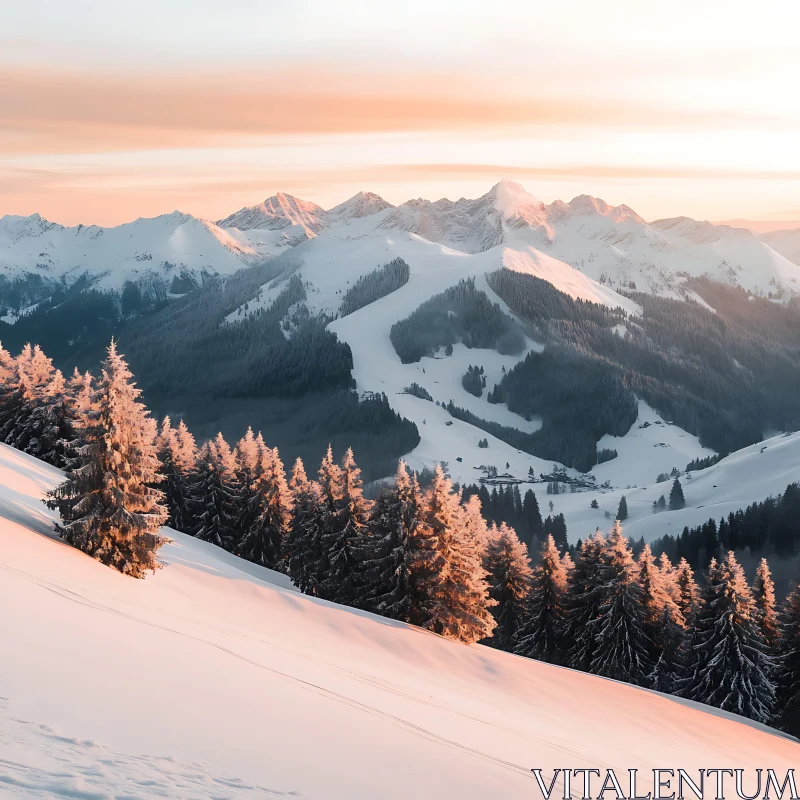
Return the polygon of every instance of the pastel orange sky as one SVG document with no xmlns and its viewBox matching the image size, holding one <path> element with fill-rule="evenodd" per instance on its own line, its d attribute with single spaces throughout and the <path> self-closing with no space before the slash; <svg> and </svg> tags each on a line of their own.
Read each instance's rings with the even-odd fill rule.
<svg viewBox="0 0 800 800">
<path fill-rule="evenodd" d="M 544 202 L 586 193 L 629 205 L 649 219 L 680 214 L 712 219 L 741 218 L 782 222 L 800 218 L 800 106 L 798 102 L 800 10 L 783 2 L 749 3 L 711 1 L 645 5 L 624 0 L 603 6 L 583 0 L 513 3 L 495 9 L 477 2 L 408 2 L 390 11 L 346 0 L 334 4 L 303 0 L 290 4 L 234 0 L 223 7 L 205 0 L 145 0 L 110 4 L 89 0 L 20 6 L 0 33 L 0 215 L 37 213 L 65 224 L 112 224 L 180 209 L 213 220 L 283 190 L 328 207 L 365 188 L 398 203 L 411 197 L 477 196 L 502 177 L 516 178 Z"/>
</svg>

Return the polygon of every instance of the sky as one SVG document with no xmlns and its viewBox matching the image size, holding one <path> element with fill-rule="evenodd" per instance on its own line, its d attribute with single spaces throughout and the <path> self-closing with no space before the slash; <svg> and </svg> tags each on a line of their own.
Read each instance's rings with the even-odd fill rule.
<svg viewBox="0 0 800 800">
<path fill-rule="evenodd" d="M 402 3 L 302 0 L 114 0 L 45 0 L 25 4 L 0 2 L 0 214 L 38 214 L 65 224 L 112 224 L 178 210 L 215 220 L 282 190 L 329 208 L 361 190 L 374 191 L 395 204 L 413 197 L 477 197 L 503 177 L 514 178 L 545 203 L 589 193 L 614 204 L 626 203 L 647 219 L 683 215 L 712 220 L 747 219 L 783 225 L 800 218 L 800 55 L 800 5 L 786 0 L 671 2 L 505 0 L 501 5 L 472 0 L 406 0 Z"/>
</svg>

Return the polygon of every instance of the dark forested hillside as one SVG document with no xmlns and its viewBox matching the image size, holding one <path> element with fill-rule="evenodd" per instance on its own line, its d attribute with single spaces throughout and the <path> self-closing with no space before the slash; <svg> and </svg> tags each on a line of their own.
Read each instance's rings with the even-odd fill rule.
<svg viewBox="0 0 800 800">
<path fill-rule="evenodd" d="M 520 353 L 524 346 L 524 337 L 514 321 L 487 297 L 485 293 L 476 289 L 474 279 L 461 281 L 455 286 L 421 304 L 409 317 L 396 323 L 392 327 L 390 335 L 393 346 L 403 363 L 411 363 L 433 354 L 437 348 L 461 342 L 470 348 L 485 348 L 496 349 L 502 353 Z"/>
<path fill-rule="evenodd" d="M 409 265 L 402 258 L 397 258 L 387 264 L 360 278 L 344 295 L 339 312 L 342 317 L 353 313 L 359 309 L 397 290 L 408 282 L 410 275 Z"/>
<path fill-rule="evenodd" d="M 487 276 L 491 287 L 546 345 L 543 354 L 532 353 L 505 376 L 489 395 L 493 402 L 505 402 L 520 415 L 540 414 L 545 422 L 533 441 L 536 454 L 587 470 L 596 462 L 591 437 L 626 431 L 635 417 L 634 395 L 640 396 L 668 420 L 699 436 L 702 444 L 726 453 L 762 439 L 767 431 L 793 429 L 800 423 L 800 350 L 791 343 L 797 312 L 778 306 L 772 321 L 769 305 L 758 305 L 758 313 L 748 317 L 736 302 L 721 290 L 713 290 L 726 298 L 732 319 L 694 303 L 632 293 L 631 297 L 642 306 L 643 316 L 627 320 L 622 312 L 570 298 L 541 279 L 504 269 Z M 764 334 L 774 324 L 786 331 L 779 341 Z"/>
</svg>

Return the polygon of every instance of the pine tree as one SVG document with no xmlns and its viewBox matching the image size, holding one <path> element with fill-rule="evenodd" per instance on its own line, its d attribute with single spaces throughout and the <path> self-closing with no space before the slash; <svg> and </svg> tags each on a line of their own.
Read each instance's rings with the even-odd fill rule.
<svg viewBox="0 0 800 800">
<path fill-rule="evenodd" d="M 556 664 L 563 663 L 567 614 L 568 571 L 564 561 L 560 556 L 553 537 L 549 535 L 542 547 L 539 563 L 533 571 L 528 599 L 522 624 L 516 634 L 514 652 L 520 655 Z"/>
<path fill-rule="evenodd" d="M 670 510 L 678 510 L 684 508 L 686 504 L 681 484 L 677 476 L 675 478 L 670 492 L 669 505 Z"/>
<path fill-rule="evenodd" d="M 412 621 L 443 636 L 471 643 L 490 636 L 494 628 L 494 621 L 488 609 L 493 604 L 488 597 L 488 587 L 480 547 L 481 526 L 485 528 L 478 498 L 474 496 L 470 498 L 466 507 L 462 507 L 449 479 L 445 477 L 441 465 L 437 465 L 432 483 L 423 503 L 423 524 L 417 528 L 414 544 L 415 570 L 412 595 Z"/>
<path fill-rule="evenodd" d="M 48 399 L 48 389 L 52 384 L 55 374 L 51 359 L 47 358 L 39 346 L 32 347 L 27 343 L 15 362 L 15 378 L 12 378 L 11 389 L 6 398 L 1 414 L 3 422 L 0 432 L 0 440 L 17 449 L 36 456 L 40 449 L 38 438 L 46 415 L 42 410 Z M 55 391 L 64 394 L 63 378 L 57 380 L 58 387 Z"/>
<path fill-rule="evenodd" d="M 693 623 L 689 628 L 687 634 L 686 653 L 683 676 L 679 679 L 676 691 L 680 696 L 692 699 L 701 678 L 701 672 L 704 662 L 700 647 L 702 640 L 711 635 L 715 622 L 715 604 L 724 590 L 723 569 L 714 557 L 709 564 L 702 589 L 698 590 L 688 563 L 684 574 L 689 577 L 681 579 L 680 571 L 685 559 L 682 559 L 679 565 L 679 584 L 686 580 L 687 591 L 691 597 L 692 590 L 698 596 L 694 606 Z M 686 607 L 687 601 L 682 591 L 682 607 Z"/>
<path fill-rule="evenodd" d="M 245 533 L 240 545 L 240 555 L 254 563 L 273 569 L 281 568 L 284 541 L 288 535 L 292 521 L 293 499 L 286 480 L 285 471 L 277 449 L 259 447 L 261 460 L 256 479 L 256 496 L 260 501 L 258 506 L 260 513 Z"/>
<path fill-rule="evenodd" d="M 779 710 L 778 721 L 781 729 L 794 736 L 800 736 L 800 585 L 794 584 L 791 589 L 781 609 L 780 622 L 778 699 L 777 706 Z"/>
<path fill-rule="evenodd" d="M 156 425 L 139 399 L 140 393 L 125 362 L 112 339 L 103 367 L 95 400 L 98 408 L 86 433 L 87 443 L 80 448 L 80 463 L 60 486 L 48 494 L 47 506 L 59 511 L 62 520 L 55 528 L 67 542 L 124 573 L 139 578 L 157 567 L 156 552 L 163 542 L 157 531 L 167 518 L 166 508 L 162 505 L 163 493 L 152 486 L 160 479 L 155 445 Z"/>
<path fill-rule="evenodd" d="M 707 596 L 707 607 L 704 611 L 697 647 L 698 665 L 691 694 L 692 699 L 768 724 L 771 719 L 775 696 L 774 686 L 771 680 L 769 662 L 763 651 L 765 644 L 759 630 L 757 608 L 743 571 L 733 553 L 729 552 L 721 568 L 714 567 L 718 574 L 713 575 L 714 589 Z"/>
<path fill-rule="evenodd" d="M 78 433 L 89 424 L 91 413 L 94 409 L 93 397 L 94 393 L 92 384 L 93 380 L 90 372 L 80 373 L 76 366 L 68 384 L 68 393 L 71 397 L 74 413 L 75 426 Z"/>
<path fill-rule="evenodd" d="M 565 665 L 584 671 L 589 671 L 597 645 L 594 628 L 589 624 L 600 615 L 601 591 L 603 582 L 602 563 L 602 555 L 605 544 L 602 536 L 598 531 L 582 542 L 579 559 L 575 565 L 572 580 L 568 585 L 566 603 L 567 613 L 566 640 L 572 643 L 567 654 Z"/>
<path fill-rule="evenodd" d="M 503 650 L 511 650 L 518 630 L 524 618 L 532 574 L 526 547 L 519 540 L 514 529 L 503 523 L 489 539 L 485 550 L 484 567 L 488 573 L 489 597 L 495 601 L 496 605 L 492 607 L 491 612 L 496 624 L 492 637 L 485 643 Z"/>
<path fill-rule="evenodd" d="M 529 532 L 529 537 L 525 543 L 530 548 L 534 540 L 541 540 L 543 529 L 543 522 L 535 493 L 530 489 L 525 492 L 523 503 L 523 515 L 526 526 Z"/>
<path fill-rule="evenodd" d="M 405 462 L 401 460 L 398 464 L 395 483 L 391 489 L 379 495 L 373 507 L 370 522 L 372 536 L 363 539 L 358 549 L 358 565 L 356 571 L 357 592 L 360 599 L 358 605 L 387 617 L 408 621 L 410 614 L 410 583 L 413 566 L 412 555 L 412 544 L 416 529 L 422 500 L 416 476 L 410 476 Z"/>
<path fill-rule="evenodd" d="M 628 510 L 627 503 L 625 495 L 623 495 L 620 500 L 616 517 L 620 521 L 625 521 L 628 517 Z"/>
<path fill-rule="evenodd" d="M 298 458 L 293 467 L 289 488 L 292 499 L 292 512 L 289 529 L 283 544 L 283 557 L 286 570 L 294 585 L 307 594 L 315 594 L 318 583 L 316 571 L 322 557 L 320 541 L 321 531 L 320 525 L 323 513 L 322 491 L 318 483 L 308 480 L 302 460 Z"/>
<path fill-rule="evenodd" d="M 345 604 L 351 604 L 355 599 L 354 575 L 355 555 L 362 539 L 368 535 L 370 505 L 363 496 L 362 479 L 350 448 L 345 454 L 341 466 L 334 469 L 330 446 L 320 470 L 320 482 L 328 504 L 321 541 L 324 567 L 321 571 L 319 594 L 326 599 Z"/>
<path fill-rule="evenodd" d="M 76 412 L 72 399 L 68 396 L 67 389 L 62 373 L 57 369 L 31 409 L 26 425 L 28 441 L 24 448 L 25 452 L 61 469 L 67 469 L 75 464 L 79 443 L 76 422 Z"/>
<path fill-rule="evenodd" d="M 166 416 L 163 421 L 157 440 L 157 451 L 161 462 L 162 486 L 165 496 L 165 502 L 169 515 L 167 524 L 173 529 L 184 532 L 189 532 L 189 513 L 187 504 L 190 478 L 194 472 L 197 460 L 197 450 L 194 438 L 181 419 L 178 428 L 172 428 L 170 417 Z"/>
<path fill-rule="evenodd" d="M 237 538 L 238 500 L 239 492 L 235 475 L 235 459 L 229 446 L 220 433 L 212 440 L 205 443 L 199 452 L 196 470 L 189 481 L 187 494 L 191 533 L 197 538 L 226 549 L 231 550 Z"/>
<path fill-rule="evenodd" d="M 662 584 L 675 606 L 680 610 L 680 601 L 681 591 L 677 579 L 678 575 L 676 570 L 666 553 L 662 552 L 658 559 L 658 568 L 661 576 Z"/>
<path fill-rule="evenodd" d="M 621 526 L 617 520 L 606 541 L 602 555 L 602 572 L 604 580 L 600 591 L 601 599 L 598 617 L 588 623 L 594 631 L 597 644 L 590 670 L 595 674 L 640 685 L 647 685 L 649 675 L 654 665 L 650 658 L 651 643 L 645 632 L 644 610 L 641 604 L 642 591 L 638 581 L 638 570 L 633 558 L 629 543 L 623 534 Z"/>
<path fill-rule="evenodd" d="M 638 573 L 638 582 L 641 589 L 641 601 L 643 612 L 644 631 L 650 643 L 650 658 L 656 662 L 665 650 L 674 650 L 674 642 L 680 640 L 685 624 L 685 620 L 667 588 L 667 583 L 662 572 L 656 565 L 649 544 L 645 545 L 637 561 Z"/>
<path fill-rule="evenodd" d="M 676 601 L 688 628 L 694 628 L 696 623 L 697 615 L 701 605 L 700 591 L 694 577 L 694 572 L 685 558 L 681 559 L 675 570 L 675 582 L 680 592 Z"/>
<path fill-rule="evenodd" d="M 762 558 L 758 566 L 753 586 L 753 594 L 756 606 L 758 625 L 769 652 L 773 652 L 778 642 L 779 626 L 777 615 L 774 585 L 766 558 Z"/>
<path fill-rule="evenodd" d="M 259 433 L 258 439 L 254 434 L 250 426 L 246 433 L 237 443 L 233 451 L 235 463 L 235 473 L 238 490 L 236 528 L 237 534 L 232 546 L 234 553 L 251 561 L 252 549 L 249 556 L 242 551 L 243 543 L 256 520 L 262 512 L 262 496 L 258 484 L 262 467 L 264 451 L 266 447 Z"/>
</svg>

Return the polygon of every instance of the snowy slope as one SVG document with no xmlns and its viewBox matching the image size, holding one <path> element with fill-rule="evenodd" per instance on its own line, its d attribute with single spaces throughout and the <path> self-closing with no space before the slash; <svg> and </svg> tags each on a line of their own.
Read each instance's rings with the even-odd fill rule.
<svg viewBox="0 0 800 800">
<path fill-rule="evenodd" d="M 774 250 L 795 264 L 800 265 L 800 229 L 790 229 L 786 230 L 778 230 L 762 234 L 760 238 Z"/>
<path fill-rule="evenodd" d="M 614 768 L 620 776 L 629 768 L 733 766 L 749 770 L 766 766 L 783 771 L 796 763 L 800 744 L 762 726 L 677 699 L 476 646 L 457 644 L 401 624 L 303 596 L 287 587 L 285 577 L 256 567 L 180 533 L 162 551 L 164 568 L 142 582 L 124 577 L 50 536 L 51 516 L 40 503 L 41 493 L 60 478 L 53 469 L 2 445 L 0 461 L 0 603 L 14 612 L 0 615 L 0 686 L 0 797 L 93 797 L 258 798 L 287 795 L 321 799 L 538 797 L 531 767 L 541 767 L 546 778 L 558 767 Z"/>
<path fill-rule="evenodd" d="M 652 448 L 652 456 L 645 445 L 640 452 L 647 466 L 642 472 L 643 479 L 630 483 L 638 488 L 626 488 L 620 480 L 615 491 L 544 496 L 542 484 L 532 486 L 542 506 L 542 500 L 553 501 L 555 513 L 564 513 L 571 542 L 584 537 L 598 526 L 604 531 L 610 527 L 605 511 L 615 516 L 622 495 L 626 496 L 630 516 L 624 524 L 626 534 L 638 539 L 641 535 L 648 541 L 665 534 L 678 535 L 685 526 L 694 527 L 713 517 L 717 522 L 731 512 L 784 491 L 788 484 L 800 480 L 800 433 L 774 437 L 731 454 L 712 467 L 680 477 L 687 506 L 681 510 L 652 513 L 652 503 L 662 495 L 668 500 L 672 480 L 658 484 L 652 477 L 653 468 L 660 457 L 665 465 L 671 460 L 682 472 L 689 460 L 679 463 L 673 448 Z M 652 425 L 647 431 L 657 430 L 658 438 L 668 441 L 669 434 L 681 436 L 678 428 Z M 616 460 L 596 467 L 591 471 L 602 480 L 603 468 L 615 464 Z M 627 462 L 619 458 L 626 472 L 637 462 L 635 453 Z M 596 498 L 600 509 L 590 509 L 590 502 Z M 625 445 L 615 444 L 622 454 Z M 681 457 L 692 452 L 691 447 L 682 453 Z"/>
</svg>

